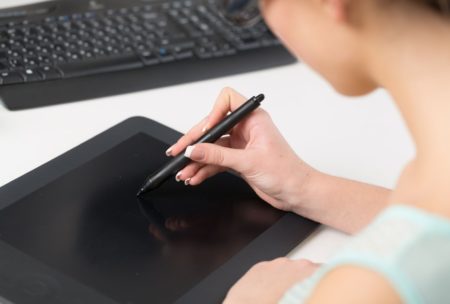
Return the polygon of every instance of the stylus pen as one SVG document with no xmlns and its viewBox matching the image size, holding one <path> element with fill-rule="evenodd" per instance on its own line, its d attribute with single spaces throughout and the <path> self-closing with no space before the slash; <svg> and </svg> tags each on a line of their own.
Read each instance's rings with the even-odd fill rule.
<svg viewBox="0 0 450 304">
<path fill-rule="evenodd" d="M 260 104 L 264 99 L 264 94 L 259 95 L 251 98 L 237 109 L 228 115 L 219 123 L 194 143 L 192 145 L 200 143 L 214 143 L 229 131 L 251 112 L 260 106 Z M 160 169 L 148 177 L 145 182 L 137 194 L 138 197 L 145 193 L 157 188 L 170 177 L 182 169 L 192 161 L 188 157 L 184 157 L 184 151 L 175 157 Z"/>
</svg>

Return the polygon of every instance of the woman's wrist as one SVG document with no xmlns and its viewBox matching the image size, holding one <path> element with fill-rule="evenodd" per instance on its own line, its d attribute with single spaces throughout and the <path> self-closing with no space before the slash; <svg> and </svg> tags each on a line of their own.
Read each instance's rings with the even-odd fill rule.
<svg viewBox="0 0 450 304">
<path fill-rule="evenodd" d="M 312 191 L 316 186 L 316 184 L 322 184 L 325 179 L 322 173 L 300 160 L 299 160 L 296 166 L 293 166 L 290 176 L 291 178 L 285 183 L 285 202 L 287 206 L 287 210 L 304 216 L 302 213 L 306 207 L 314 203 L 315 199 L 316 191 Z"/>
<path fill-rule="evenodd" d="M 333 200 L 330 196 L 335 195 L 340 195 L 337 193 L 331 193 L 330 189 L 334 188 L 333 184 L 336 182 L 337 177 L 326 174 L 310 167 L 309 171 L 302 184 L 298 189 L 297 200 L 292 202 L 292 209 L 291 211 L 302 216 L 327 224 L 325 219 L 328 217 L 327 213 L 332 213 L 334 209 L 331 205 Z"/>
<path fill-rule="evenodd" d="M 301 183 L 297 193 L 297 200 L 290 202 L 290 211 L 305 217 L 348 233 L 355 233 L 364 227 L 386 206 L 390 192 L 388 189 L 331 175 L 326 174 L 311 168 L 305 178 Z"/>
</svg>

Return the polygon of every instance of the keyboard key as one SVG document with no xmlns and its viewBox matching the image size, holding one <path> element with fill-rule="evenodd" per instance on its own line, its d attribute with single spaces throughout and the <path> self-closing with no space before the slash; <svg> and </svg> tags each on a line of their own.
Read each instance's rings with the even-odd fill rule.
<svg viewBox="0 0 450 304">
<path fill-rule="evenodd" d="M 141 53 L 141 58 L 142 60 L 146 66 L 153 65 L 159 63 L 158 55 L 157 57 L 153 52 L 148 51 L 146 52 Z"/>
<path fill-rule="evenodd" d="M 45 66 L 41 68 L 38 71 L 42 76 L 44 80 L 50 80 L 61 79 L 62 77 L 62 73 L 60 73 L 57 69 L 50 66 Z"/>
<path fill-rule="evenodd" d="M 99 59 L 87 60 L 64 64 L 57 66 L 63 73 L 65 78 L 70 77 L 79 77 L 91 75 L 101 73 L 113 72 L 132 69 L 142 68 L 144 65 L 138 56 L 133 54 L 113 56 L 104 57 Z"/>
<path fill-rule="evenodd" d="M 0 72 L 6 71 L 8 70 L 8 66 L 6 62 L 0 62 Z"/>
<path fill-rule="evenodd" d="M 32 69 L 26 69 L 24 72 L 24 77 L 25 75 L 26 82 L 32 82 L 39 81 L 43 80 L 43 78 L 36 70 Z"/>
<path fill-rule="evenodd" d="M 5 85 L 10 84 L 15 84 L 24 83 L 25 81 L 25 79 L 21 73 L 17 72 L 4 72 L 0 74 L 0 76 L 3 80 L 3 84 Z"/>
<path fill-rule="evenodd" d="M 204 59 L 211 58 L 213 54 L 205 47 L 200 47 L 195 49 L 195 53 L 200 59 Z"/>
<path fill-rule="evenodd" d="M 175 59 L 173 55 L 171 54 L 167 48 L 166 48 L 163 47 L 158 50 L 159 60 L 160 58 L 161 62 L 169 62 L 174 60 Z"/>
<path fill-rule="evenodd" d="M 182 59 L 186 59 L 194 57 L 194 55 L 193 51 L 178 51 L 180 52 L 174 51 L 174 54 L 175 58 L 180 60 Z"/>
<path fill-rule="evenodd" d="M 21 58 L 22 57 L 14 57 L 9 60 L 9 66 L 12 68 L 22 68 L 24 64 L 24 63 Z"/>
<path fill-rule="evenodd" d="M 241 39 L 236 45 L 239 50 L 247 50 L 257 48 L 259 47 L 261 43 L 256 39 L 252 37 L 248 37 L 250 38 Z"/>
<path fill-rule="evenodd" d="M 181 43 L 173 45 L 172 48 L 175 58 L 180 59 L 185 59 L 190 58 L 194 56 L 193 50 L 195 46 L 195 43 L 191 42 L 183 42 L 185 43 Z"/>
<path fill-rule="evenodd" d="M 87 19 L 91 19 L 95 17 L 96 15 L 96 13 L 92 11 L 84 13 L 84 17 Z"/>
</svg>

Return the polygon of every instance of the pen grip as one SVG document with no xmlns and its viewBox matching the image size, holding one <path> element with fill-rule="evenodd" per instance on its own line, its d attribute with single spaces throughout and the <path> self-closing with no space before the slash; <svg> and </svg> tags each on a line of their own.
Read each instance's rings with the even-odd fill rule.
<svg viewBox="0 0 450 304">
<path fill-rule="evenodd" d="M 203 136 L 192 144 L 205 143 L 214 143 L 235 126 L 242 118 L 250 113 L 260 105 L 260 100 L 254 97 L 230 114 L 217 125 L 210 130 Z M 190 163 L 190 159 L 184 156 L 184 151 L 175 157 L 159 171 L 152 176 L 149 182 L 151 184 L 157 185 L 162 183 Z"/>
<path fill-rule="evenodd" d="M 191 145 L 194 145 L 200 143 L 214 143 L 233 128 L 236 125 L 246 116 L 248 115 L 259 106 L 265 95 L 260 94 L 259 96 L 253 97 L 227 116 L 219 123 Z M 138 196 L 141 194 L 156 188 L 164 182 L 170 177 L 189 164 L 191 160 L 184 156 L 185 151 L 183 151 L 162 168 L 148 178 L 138 194 Z"/>
</svg>

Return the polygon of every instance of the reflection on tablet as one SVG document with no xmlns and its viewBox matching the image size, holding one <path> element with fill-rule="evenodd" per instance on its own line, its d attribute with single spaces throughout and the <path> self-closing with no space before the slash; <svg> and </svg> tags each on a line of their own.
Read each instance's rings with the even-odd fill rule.
<svg viewBox="0 0 450 304">
<path fill-rule="evenodd" d="M 172 180 L 168 182 L 141 201 L 136 201 L 135 192 L 148 173 L 158 168 L 167 160 L 164 154 L 166 147 L 163 143 L 147 135 L 139 134 L 49 184 L 14 204 L 0 211 L 0 239 L 57 270 L 121 303 L 165 303 L 174 301 L 229 259 L 276 222 L 283 214 L 260 201 L 244 182 L 229 174 L 223 174 L 207 181 L 199 187 L 187 187 Z"/>
<path fill-rule="evenodd" d="M 226 193 L 221 189 L 220 179 L 214 179 L 196 188 L 188 187 L 170 180 L 160 188 L 153 192 L 146 199 L 138 201 L 141 209 L 149 222 L 149 234 L 166 245 L 167 251 L 174 255 L 174 260 L 186 260 L 191 257 L 193 263 L 202 262 L 194 259 L 207 255 L 219 262 L 235 253 L 251 239 L 255 238 L 258 234 L 276 221 L 280 216 L 280 212 L 275 211 L 255 197 L 249 196 L 243 191 Z M 216 247 L 221 247 L 220 255 L 209 255 Z"/>
</svg>

